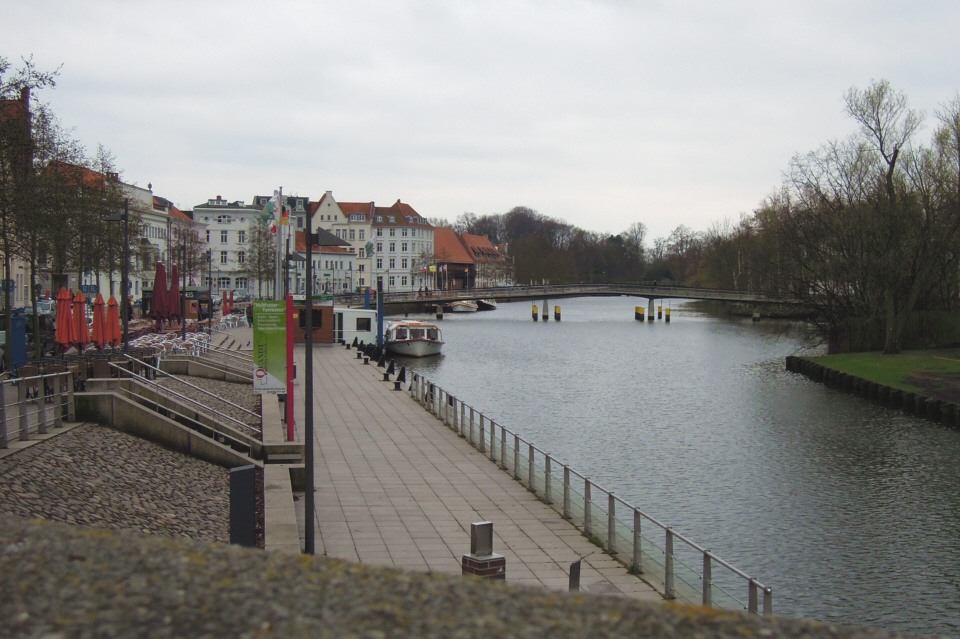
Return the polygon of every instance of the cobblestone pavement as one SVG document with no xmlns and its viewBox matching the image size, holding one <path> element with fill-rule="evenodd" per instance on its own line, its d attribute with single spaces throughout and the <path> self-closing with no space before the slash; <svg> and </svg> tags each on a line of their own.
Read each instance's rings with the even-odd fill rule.
<svg viewBox="0 0 960 639">
<path fill-rule="evenodd" d="M 259 432 L 260 419 L 235 408 L 230 403 L 238 405 L 259 415 L 260 411 L 260 397 L 254 393 L 252 382 L 248 384 L 228 382 L 197 377 L 178 375 L 172 376 L 216 395 L 214 398 L 184 384 L 177 383 L 169 378 L 158 378 L 158 384 L 232 417 L 246 424 L 256 427 Z M 217 398 L 224 400 L 219 402 Z"/>
<path fill-rule="evenodd" d="M 229 471 L 166 449 L 153 443 L 100 426 L 82 425 L 0 460 L 0 510 L 23 517 L 47 519 L 62 522 L 229 543 Z"/>
</svg>

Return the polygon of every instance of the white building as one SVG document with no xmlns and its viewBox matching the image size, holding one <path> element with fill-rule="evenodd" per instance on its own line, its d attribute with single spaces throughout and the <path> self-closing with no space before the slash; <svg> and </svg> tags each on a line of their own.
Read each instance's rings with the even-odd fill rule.
<svg viewBox="0 0 960 639">
<path fill-rule="evenodd" d="M 210 286 L 211 271 L 213 295 L 218 296 L 224 291 L 233 290 L 249 294 L 255 293 L 258 283 L 247 275 L 247 241 L 251 223 L 257 219 L 262 210 L 262 206 L 248 205 L 241 201 L 229 202 L 218 195 L 215 199 L 209 199 L 206 203 L 193 206 L 192 217 L 195 223 L 205 226 L 203 237 L 212 251 L 212 264 L 203 277 L 202 287 Z"/>
</svg>

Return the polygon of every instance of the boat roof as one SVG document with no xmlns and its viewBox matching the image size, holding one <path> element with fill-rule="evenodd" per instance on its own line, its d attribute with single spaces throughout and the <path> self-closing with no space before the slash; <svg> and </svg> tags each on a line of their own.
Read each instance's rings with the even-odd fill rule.
<svg viewBox="0 0 960 639">
<path fill-rule="evenodd" d="M 387 328 L 392 328 L 401 326 L 430 327 L 440 329 L 436 324 L 420 320 L 412 319 L 403 319 L 401 320 L 391 320 L 388 324 Z"/>
</svg>

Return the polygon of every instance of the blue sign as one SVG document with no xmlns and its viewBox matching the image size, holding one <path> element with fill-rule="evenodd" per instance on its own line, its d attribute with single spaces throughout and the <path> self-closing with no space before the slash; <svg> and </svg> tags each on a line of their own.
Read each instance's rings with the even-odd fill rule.
<svg viewBox="0 0 960 639">
<path fill-rule="evenodd" d="M 85 285 L 81 285 L 80 288 L 81 292 L 85 294 L 85 295 L 90 294 L 97 294 L 97 285 L 93 284 L 87 284 Z"/>
<path fill-rule="evenodd" d="M 0 291 L 11 290 L 12 291 L 16 289 L 16 280 L 2 280 L 0 283 Z"/>
</svg>

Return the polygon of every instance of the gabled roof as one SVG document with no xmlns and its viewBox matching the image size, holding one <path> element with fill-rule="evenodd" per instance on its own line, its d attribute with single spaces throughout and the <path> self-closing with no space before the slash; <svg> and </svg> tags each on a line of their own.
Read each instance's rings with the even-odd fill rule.
<svg viewBox="0 0 960 639">
<path fill-rule="evenodd" d="M 456 234 L 452 229 L 444 228 L 434 228 L 434 253 L 438 261 L 442 263 L 465 264 L 471 264 L 475 262 L 459 240 Z"/>
<path fill-rule="evenodd" d="M 490 242 L 486 236 L 482 236 L 467 234 L 460 234 L 460 240 L 473 259 L 477 262 L 496 262 L 503 261 L 503 257 Z"/>
<path fill-rule="evenodd" d="M 335 253 L 353 255 L 351 250 L 342 246 L 322 245 L 312 245 L 313 252 L 330 253 Z M 295 231 L 295 251 L 306 252 L 306 236 L 304 231 Z M 340 241 L 334 236 L 332 236 L 334 240 Z M 323 229 L 318 230 L 323 232 Z"/>
<path fill-rule="evenodd" d="M 410 226 L 433 229 L 433 227 L 417 212 L 410 205 L 403 203 L 398 199 L 396 203 L 389 207 L 376 207 L 374 212 L 375 214 L 373 221 L 373 226 Z M 376 216 L 380 216 L 382 220 L 377 220 Z M 392 216 L 393 221 L 389 221 Z"/>
</svg>

